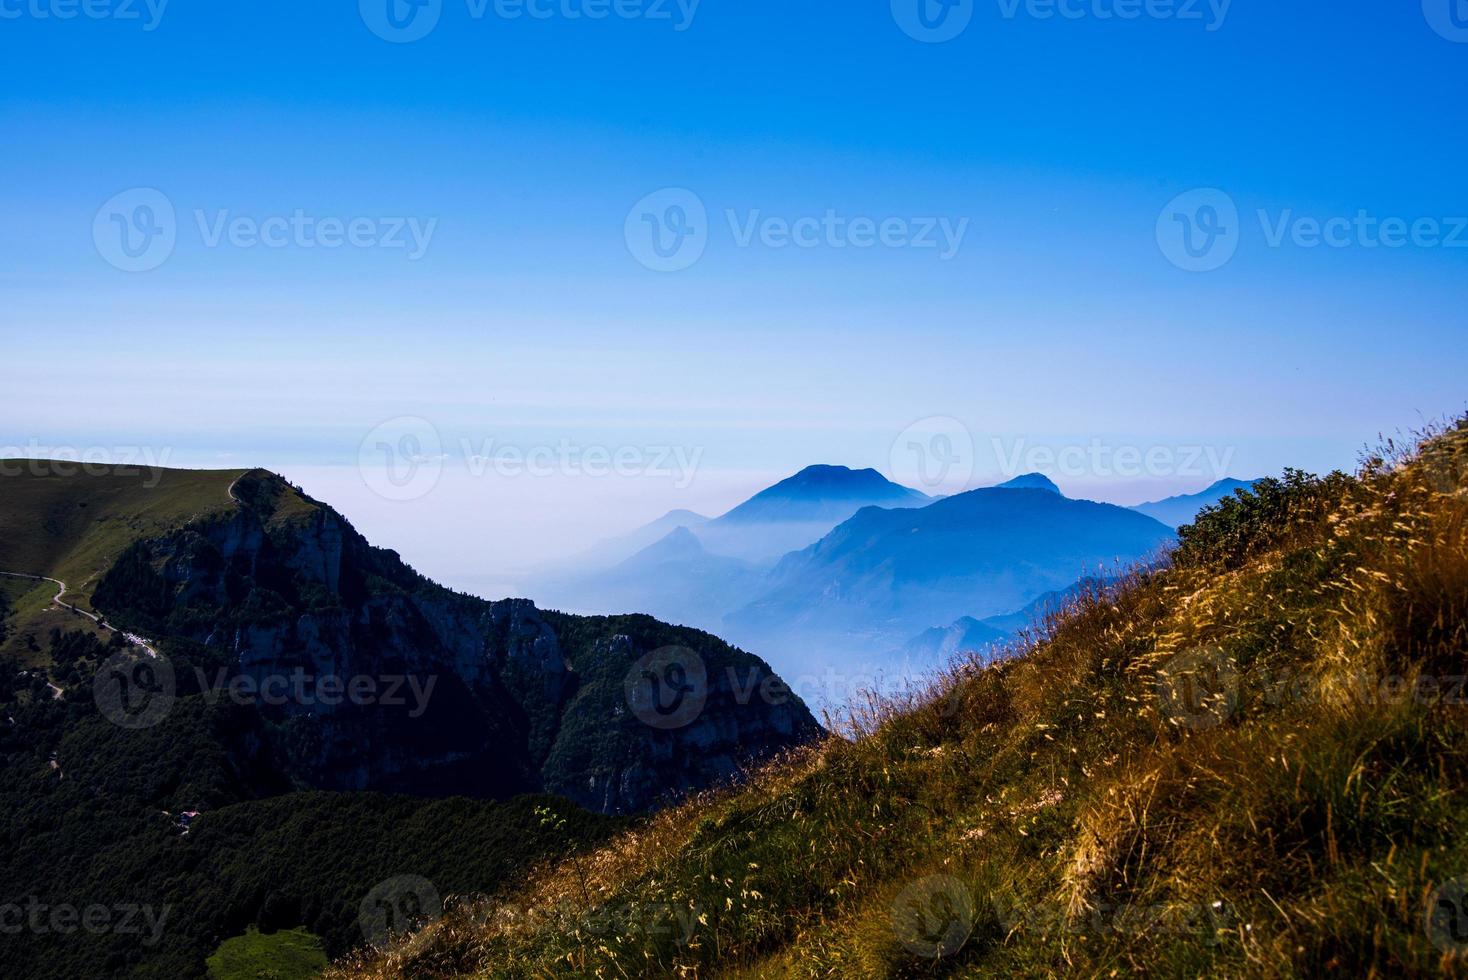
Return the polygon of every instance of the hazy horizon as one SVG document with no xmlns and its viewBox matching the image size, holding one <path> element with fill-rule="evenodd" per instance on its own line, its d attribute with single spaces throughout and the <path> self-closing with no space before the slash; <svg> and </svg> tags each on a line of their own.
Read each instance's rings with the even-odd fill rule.
<svg viewBox="0 0 1468 980">
<path fill-rule="evenodd" d="M 845 430 L 823 456 L 795 457 L 808 440 L 764 444 L 773 463 L 763 468 L 728 465 L 749 460 L 733 450 L 711 454 L 705 446 L 588 443 L 565 446 L 546 440 L 437 435 L 443 452 L 409 461 L 395 449 L 391 464 L 404 486 L 386 480 L 389 462 L 371 453 L 350 463 L 342 459 L 350 447 L 321 445 L 318 457 L 306 451 L 207 450 L 126 442 L 0 445 L 0 458 L 54 458 L 206 469 L 264 468 L 278 473 L 344 514 L 374 544 L 396 550 L 416 569 L 448 586 L 492 598 L 528 594 L 529 574 L 574 558 L 603 539 L 620 536 L 679 508 L 713 518 L 808 465 L 826 464 L 875 469 L 887 478 L 930 494 L 948 494 L 995 484 L 1032 470 L 1050 476 L 1067 496 L 1127 506 L 1203 489 L 1221 479 L 1278 475 L 1287 466 L 1319 472 L 1353 469 L 1360 453 L 1377 440 L 1248 440 L 1105 438 L 1089 434 L 981 435 L 952 427 L 950 417 L 940 424 L 892 432 Z M 907 444 L 913 433 L 925 449 L 937 438 L 972 440 L 954 452 L 946 473 L 936 463 L 923 474 Z M 615 455 L 621 449 L 644 471 L 617 474 Z M 1387 436 L 1406 434 L 1431 419 L 1407 420 Z M 603 449 L 610 463 L 586 465 L 585 455 Z M 389 422 L 391 440 L 417 427 Z M 542 449 L 551 471 L 528 455 Z"/>
<path fill-rule="evenodd" d="M 1413 6 L 1160 5 L 1132 18 L 1085 5 L 1062 17 L 1030 5 L 965 5 L 940 37 L 891 5 L 656 4 L 632 2 L 605 19 L 447 3 L 408 7 L 413 31 L 382 23 L 378 7 L 144 5 L 63 19 L 41 2 L 5 19 L 0 126 L 11 135 L 3 161 L 0 330 L 13 371 L 0 394 L 1 444 L 168 453 L 173 465 L 262 466 L 287 474 L 435 578 L 506 577 L 681 507 L 714 513 L 812 462 L 894 471 L 893 447 L 970 435 L 974 459 L 942 474 L 950 489 L 1015 475 L 1002 461 L 1035 447 L 1161 450 L 1172 459 L 1126 478 L 1092 461 L 1052 475 L 1070 494 L 1127 503 L 1198 489 L 1219 477 L 1350 467 L 1362 445 L 1465 409 L 1468 107 L 1448 85 L 1466 50 L 1448 24 Z M 434 492 L 403 504 L 377 496 L 356 475 L 364 440 L 423 418 L 449 458 Z M 533 477 L 467 476 L 465 455 L 563 446 L 632 452 L 636 477 Z M 1181 472 L 1187 447 L 1209 447 L 1229 463 Z M 698 465 L 651 476 L 659 451 L 680 448 Z M 1390 72 L 1340 70 L 1341 64 L 1391 65 Z"/>
</svg>

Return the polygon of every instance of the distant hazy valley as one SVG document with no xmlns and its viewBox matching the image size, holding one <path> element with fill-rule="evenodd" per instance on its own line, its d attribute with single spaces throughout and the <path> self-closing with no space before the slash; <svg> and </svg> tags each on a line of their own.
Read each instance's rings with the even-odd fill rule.
<svg viewBox="0 0 1468 980">
<path fill-rule="evenodd" d="M 831 687 L 811 680 L 834 672 L 869 680 L 876 672 L 898 681 L 930 669 L 958 650 L 975 651 L 1003 641 L 1030 623 L 1046 597 L 1061 594 L 1085 578 L 1102 578 L 1155 555 L 1174 541 L 1174 531 L 1206 506 L 1251 485 L 1250 481 L 1222 479 L 1201 492 L 1128 507 L 1067 498 L 1044 474 L 1026 474 L 998 485 L 938 499 L 892 482 L 874 470 L 822 465 L 807 468 L 715 518 L 680 509 L 622 536 L 601 542 L 573 562 L 545 570 L 526 587 L 544 605 L 588 612 L 644 610 L 668 621 L 700 627 L 769 658 L 777 670 L 830 700 L 848 687 L 839 677 Z"/>
</svg>

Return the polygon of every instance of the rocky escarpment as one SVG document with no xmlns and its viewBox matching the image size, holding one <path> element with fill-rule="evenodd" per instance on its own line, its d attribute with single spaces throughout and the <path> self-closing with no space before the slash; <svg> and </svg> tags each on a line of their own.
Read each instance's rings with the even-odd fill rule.
<svg viewBox="0 0 1468 980">
<path fill-rule="evenodd" d="M 577 672 L 578 688 L 565 713 L 562 730 L 541 770 L 546 790 L 569 797 L 589 809 L 610 813 L 636 811 L 648 799 L 669 798 L 732 780 L 751 761 L 763 759 L 814 737 L 820 732 L 805 706 L 762 661 L 740 654 L 710 636 L 668 627 L 648 617 L 631 616 L 561 623 Z"/>
<path fill-rule="evenodd" d="M 604 812 L 631 812 L 732 777 L 746 764 L 815 737 L 820 731 L 804 705 L 784 690 L 763 662 L 698 631 L 670 627 L 646 617 L 591 619 L 543 613 L 527 600 L 486 601 L 445 590 L 417 574 L 390 551 L 371 547 L 338 513 L 307 498 L 275 476 L 257 471 L 235 485 L 240 505 L 233 513 L 133 545 L 98 585 L 93 602 L 115 619 L 159 639 L 164 654 L 178 656 L 207 695 L 245 700 L 266 716 L 274 752 L 293 781 L 316 788 L 406 791 L 435 795 L 499 796 L 545 788 Z"/>
</svg>

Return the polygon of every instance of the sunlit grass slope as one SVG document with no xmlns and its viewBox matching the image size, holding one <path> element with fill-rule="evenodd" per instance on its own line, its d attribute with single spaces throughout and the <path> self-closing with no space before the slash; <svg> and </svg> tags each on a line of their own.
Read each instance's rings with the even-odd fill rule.
<svg viewBox="0 0 1468 980">
<path fill-rule="evenodd" d="M 1461 678 L 1468 670 L 1468 429 L 1462 422 L 1409 451 L 1389 447 L 1354 477 L 1289 475 L 1227 502 L 1185 530 L 1171 566 L 1081 597 L 1000 666 L 956 668 L 950 681 L 906 704 L 873 706 L 851 733 L 770 767 L 744 789 L 700 798 L 659 816 L 581 861 L 544 868 L 507 903 L 450 902 L 446 917 L 400 945 L 337 966 L 340 977 L 542 977 L 1433 976 L 1468 969 L 1468 712 Z"/>
<path fill-rule="evenodd" d="M 303 929 L 283 930 L 265 935 L 252 926 L 246 934 L 226 940 L 208 960 L 208 980 L 308 980 L 319 975 L 328 962 L 319 939 Z"/>
<path fill-rule="evenodd" d="M 139 539 L 152 537 L 195 520 L 235 509 L 227 490 L 245 471 L 194 471 L 31 460 L 0 460 L 0 570 L 42 575 L 66 582 L 69 587 L 68 601 L 87 608 L 91 588 L 122 551 Z"/>
</svg>

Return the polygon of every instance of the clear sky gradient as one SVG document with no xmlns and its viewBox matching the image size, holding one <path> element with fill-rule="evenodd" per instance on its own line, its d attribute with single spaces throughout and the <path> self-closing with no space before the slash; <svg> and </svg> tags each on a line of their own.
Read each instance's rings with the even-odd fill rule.
<svg viewBox="0 0 1468 980">
<path fill-rule="evenodd" d="M 620 0 L 632 17 L 585 18 L 588 0 L 536 0 L 543 17 L 476 16 L 469 0 L 441 0 L 431 31 L 408 44 L 380 37 L 388 0 L 322 3 L 132 3 L 90 1 L 94 15 L 63 19 L 69 0 L 0 0 L 0 326 L 6 365 L 0 443 L 26 452 L 147 449 L 174 465 L 265 465 L 293 475 L 431 575 L 487 591 L 513 589 L 514 571 L 683 505 L 713 513 L 812 461 L 896 470 L 905 429 L 958 426 L 974 448 L 939 490 L 991 482 L 1037 447 L 1153 450 L 1170 460 L 1139 473 L 1088 463 L 1052 474 L 1070 493 L 1123 502 L 1197 489 L 1218 477 L 1351 465 L 1364 442 L 1468 407 L 1468 98 L 1468 13 L 1443 2 L 1139 3 L 1066 0 L 1062 17 L 1041 1 L 964 0 L 965 30 L 942 44 L 911 37 L 908 2 L 783 2 Z M 666 446 L 698 456 L 691 480 L 663 473 L 595 477 L 558 462 L 549 476 L 471 470 L 463 447 L 629 447 L 648 463 Z M 900 220 L 909 234 L 941 220 L 965 229 L 957 248 L 785 246 L 738 238 L 747 223 L 830 214 L 845 222 Z M 408 502 L 385 498 L 359 470 L 363 441 L 384 421 L 426 419 L 440 443 L 441 479 Z M 433 229 L 422 249 L 313 243 L 291 232 L 281 248 L 209 236 L 223 222 L 294 216 L 368 222 L 380 240 L 399 218 Z M 646 268 L 634 204 L 669 187 L 687 190 L 706 210 L 701 257 L 677 272 Z M 159 192 L 175 212 L 173 247 L 155 269 L 129 273 L 109 261 L 107 202 L 142 188 Z M 1203 188 L 1236 208 L 1227 261 L 1206 272 L 1179 268 L 1169 202 Z M 1311 244 L 1309 220 L 1350 219 L 1338 246 Z M 1371 230 L 1392 218 L 1416 230 L 1397 248 Z M 1227 463 L 1194 471 L 1178 462 L 1191 446 Z"/>
</svg>

